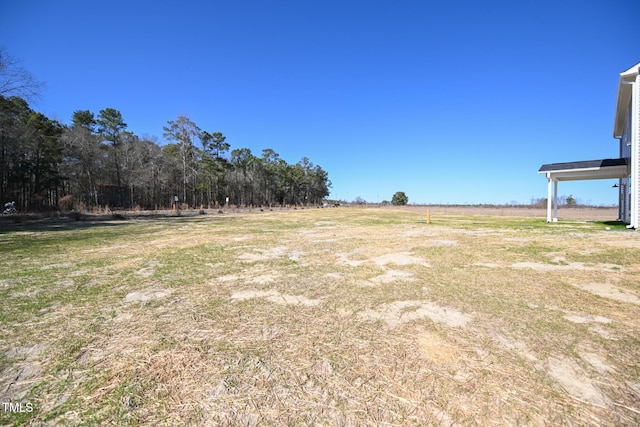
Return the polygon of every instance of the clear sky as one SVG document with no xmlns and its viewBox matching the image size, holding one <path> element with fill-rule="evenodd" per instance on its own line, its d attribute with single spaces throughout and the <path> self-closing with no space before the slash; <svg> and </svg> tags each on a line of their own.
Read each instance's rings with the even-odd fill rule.
<svg viewBox="0 0 640 427">
<path fill-rule="evenodd" d="M 637 35 L 640 18 L 640 0 L 528 1 L 333 0 L 247 1 L 0 0 L 0 44 L 48 87 L 31 107 L 68 125 L 74 110 L 114 108 L 121 112 L 132 133 L 162 138 L 162 126 L 184 114 L 204 130 L 224 132 L 232 149 L 247 147 L 258 157 L 264 148 L 272 148 L 291 164 L 306 156 L 329 172 L 332 198 L 352 200 L 359 196 L 370 202 L 390 200 L 395 191 L 405 191 L 412 203 L 527 203 L 533 198 L 546 197 L 546 179 L 536 172 L 543 163 L 618 157 L 618 142 L 612 136 L 618 74 L 640 61 L 640 46 Z M 613 180 L 560 183 L 559 193 L 597 204 L 618 203 Z"/>
</svg>

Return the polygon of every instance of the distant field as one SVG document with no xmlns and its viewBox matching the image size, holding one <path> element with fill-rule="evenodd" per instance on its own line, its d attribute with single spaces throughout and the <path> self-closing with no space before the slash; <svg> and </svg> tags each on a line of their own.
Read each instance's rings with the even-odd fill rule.
<svg viewBox="0 0 640 427">
<path fill-rule="evenodd" d="M 408 206 L 401 209 L 419 210 L 425 212 L 429 210 L 433 213 L 461 215 L 476 215 L 528 217 L 534 219 L 542 219 L 546 220 L 547 212 L 545 208 L 537 208 L 509 206 L 499 207 L 485 206 L 427 206 L 423 207 L 415 206 Z M 580 208 L 558 208 L 558 214 L 559 220 L 608 221 L 614 221 L 618 219 L 618 207 L 582 207 Z"/>
<path fill-rule="evenodd" d="M 329 426 L 432 425 L 555 425 L 634 426 L 640 424 L 640 234 L 614 222 L 618 209 L 560 210 L 560 223 L 545 224 L 546 210 L 509 209 L 431 208 L 431 224 L 426 223 L 426 208 L 384 208 L 307 209 L 173 217 L 149 216 L 137 219 L 20 224 L 0 228 L 0 425 L 8 425 L 325 425 Z"/>
</svg>

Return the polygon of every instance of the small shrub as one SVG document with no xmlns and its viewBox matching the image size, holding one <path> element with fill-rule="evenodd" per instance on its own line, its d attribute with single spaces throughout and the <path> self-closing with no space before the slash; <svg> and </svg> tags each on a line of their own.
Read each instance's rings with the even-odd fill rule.
<svg viewBox="0 0 640 427">
<path fill-rule="evenodd" d="M 394 194 L 392 198 L 391 203 L 394 205 L 405 205 L 408 203 L 409 199 L 407 195 L 404 192 L 400 191 Z"/>
<path fill-rule="evenodd" d="M 58 200 L 60 210 L 65 211 L 70 211 L 73 207 L 73 196 L 71 195 L 66 195 L 62 197 Z"/>
</svg>

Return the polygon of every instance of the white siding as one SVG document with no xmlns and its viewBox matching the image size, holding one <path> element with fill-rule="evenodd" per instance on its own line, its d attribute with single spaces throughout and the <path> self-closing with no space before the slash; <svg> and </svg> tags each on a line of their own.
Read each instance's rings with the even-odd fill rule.
<svg viewBox="0 0 640 427">
<path fill-rule="evenodd" d="M 620 180 L 619 187 L 620 209 L 619 218 L 628 224 L 631 219 L 630 215 L 631 191 L 631 177 L 630 176 Z M 630 165 L 631 163 L 631 124 L 632 122 L 631 107 L 630 103 L 627 115 L 625 129 L 620 141 L 620 158 L 627 158 Z"/>
<path fill-rule="evenodd" d="M 635 83 L 633 86 L 630 112 L 632 116 L 631 125 L 631 139 L 632 161 L 632 171 L 636 170 L 632 177 L 631 185 L 632 189 L 632 198 L 633 202 L 631 216 L 631 223 L 636 229 L 640 229 L 640 214 L 640 149 L 639 145 L 640 141 L 640 75 L 636 74 Z"/>
</svg>

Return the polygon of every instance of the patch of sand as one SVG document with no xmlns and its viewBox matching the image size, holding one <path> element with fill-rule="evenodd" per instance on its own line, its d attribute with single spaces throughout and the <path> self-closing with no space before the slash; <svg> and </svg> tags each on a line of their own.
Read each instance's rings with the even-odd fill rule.
<svg viewBox="0 0 640 427">
<path fill-rule="evenodd" d="M 390 303 L 381 305 L 376 309 L 371 309 L 360 313 L 359 317 L 371 320 L 383 320 L 391 327 L 419 319 L 428 318 L 435 322 L 444 324 L 451 327 L 465 327 L 472 319 L 471 317 L 451 308 L 439 306 L 430 302 L 418 301 L 397 301 Z"/>
<path fill-rule="evenodd" d="M 393 264 L 401 266 L 410 265 L 421 265 L 427 267 L 431 266 L 424 259 L 413 256 L 408 252 L 390 253 L 378 256 L 373 258 L 356 260 L 350 259 L 352 256 L 360 254 L 360 251 L 356 251 L 349 253 L 337 253 L 338 261 L 339 263 L 351 266 L 356 267 L 368 262 L 372 262 L 379 266 L 385 266 L 388 264 Z"/>
<path fill-rule="evenodd" d="M 401 252 L 399 253 L 393 253 L 382 255 L 372 259 L 375 264 L 380 266 L 384 266 L 388 264 L 393 264 L 401 266 L 407 265 L 418 264 L 416 265 L 430 266 L 427 262 L 420 258 L 412 256 L 409 252 Z"/>
<path fill-rule="evenodd" d="M 589 327 L 589 331 L 593 333 L 597 334 L 606 339 L 613 341 L 617 341 L 618 339 L 615 334 L 610 328 L 606 328 L 601 325 L 603 324 L 593 324 Z"/>
<path fill-rule="evenodd" d="M 615 238 L 598 239 L 598 242 L 606 244 L 610 246 L 620 247 L 625 248 L 640 248 L 640 240 L 636 238 L 638 236 L 634 233 L 616 233 Z"/>
<path fill-rule="evenodd" d="M 399 270 L 388 269 L 384 274 L 375 277 L 371 279 L 366 283 L 375 285 L 389 283 L 400 280 L 409 281 L 415 280 L 412 273 L 406 272 Z"/>
<path fill-rule="evenodd" d="M 259 253 L 244 253 L 238 256 L 237 258 L 244 261 L 254 262 L 275 259 L 285 255 L 287 248 L 285 247 L 275 247 L 269 249 L 263 250 L 259 250 L 258 249 Z"/>
<path fill-rule="evenodd" d="M 142 277 L 151 277 L 155 272 L 155 268 L 158 264 L 154 262 L 149 262 L 147 266 L 147 267 L 142 268 L 137 271 L 136 274 Z"/>
<path fill-rule="evenodd" d="M 530 242 L 531 239 L 527 238 L 504 238 L 503 241 L 514 242 L 525 243 Z"/>
<path fill-rule="evenodd" d="M 264 275 L 260 275 L 249 278 L 247 281 L 251 283 L 260 284 L 266 284 L 275 282 L 278 277 L 279 276 L 277 276 L 273 274 L 262 274 Z"/>
<path fill-rule="evenodd" d="M 606 324 L 611 323 L 611 319 L 606 317 L 601 316 L 585 315 L 568 315 L 563 317 L 566 319 L 574 323 L 582 324 L 587 323 L 597 323 Z"/>
<path fill-rule="evenodd" d="M 332 221 L 318 221 L 313 224 L 317 227 L 328 228 L 336 228 L 335 226 L 339 224 L 338 222 Z"/>
<path fill-rule="evenodd" d="M 69 263 L 64 263 L 52 264 L 44 265 L 40 267 L 43 270 L 53 269 L 62 268 L 73 268 L 77 266 L 75 265 L 77 264 L 68 262 Z"/>
<path fill-rule="evenodd" d="M 418 236 L 425 235 L 425 232 L 422 230 L 411 230 L 409 231 L 403 232 L 402 235 L 404 237 L 414 237 Z"/>
<path fill-rule="evenodd" d="M 600 355 L 593 353 L 580 353 L 581 358 L 587 362 L 597 371 L 601 374 L 608 374 L 616 371 L 611 367 L 604 361 Z"/>
<path fill-rule="evenodd" d="M 169 293 L 165 291 L 149 289 L 141 291 L 135 291 L 128 293 L 125 297 L 125 302 L 147 302 L 151 300 L 158 299 L 166 297 Z"/>
<path fill-rule="evenodd" d="M 288 259 L 295 262 L 299 262 L 300 261 L 300 257 L 304 254 L 304 252 L 296 250 L 294 250 L 288 254 Z"/>
<path fill-rule="evenodd" d="M 338 259 L 338 262 L 341 264 L 350 265 L 348 266 L 356 267 L 361 265 L 368 261 L 366 260 L 354 260 L 350 259 L 351 256 L 356 255 L 360 253 L 360 251 L 352 251 L 354 252 L 346 253 L 337 253 L 335 254 Z"/>
<path fill-rule="evenodd" d="M 416 340 L 422 355 L 427 359 L 441 365 L 453 366 L 458 362 L 459 354 L 458 350 L 453 346 L 445 341 L 441 336 L 433 332 L 423 332 L 417 336 Z"/>
<path fill-rule="evenodd" d="M 588 375 L 575 361 L 564 358 L 550 358 L 547 362 L 546 370 L 549 376 L 557 382 L 564 391 L 573 397 L 581 401 L 585 401 L 592 404 L 603 407 L 607 407 L 610 403 L 610 401 L 588 376 Z"/>
<path fill-rule="evenodd" d="M 585 284 L 572 284 L 576 287 L 602 297 L 618 301 L 640 305 L 640 298 L 630 291 L 625 290 L 608 283 L 589 283 Z"/>
<path fill-rule="evenodd" d="M 593 271 L 620 271 L 624 270 L 618 265 L 601 263 L 602 264 L 587 264 L 580 262 L 568 262 L 562 258 L 557 257 L 553 259 L 554 263 L 550 264 L 546 263 L 526 262 L 515 263 L 510 266 L 511 268 L 520 269 L 532 269 L 538 271 L 563 271 L 570 270 Z"/>
<path fill-rule="evenodd" d="M 14 402 L 19 401 L 26 396 L 36 382 L 40 381 L 43 370 L 39 360 L 39 355 L 48 348 L 46 344 L 41 343 L 37 344 L 12 348 L 5 352 L 3 356 L 9 361 L 15 361 L 15 363 L 2 363 L 6 367 L 0 371 L 0 402 Z"/>
<path fill-rule="evenodd" d="M 286 256 L 290 261 L 299 262 L 301 257 L 305 253 L 296 249 L 288 253 L 288 248 L 280 246 L 264 250 L 256 249 L 256 252 L 249 252 L 241 254 L 236 258 L 240 260 L 251 262 L 255 262 L 271 260 Z"/>
<path fill-rule="evenodd" d="M 435 240 L 430 242 L 430 246 L 434 247 L 445 246 L 457 246 L 458 242 L 454 240 L 442 239 L 440 240 Z"/>
<path fill-rule="evenodd" d="M 282 294 L 274 290 L 264 291 L 250 290 L 241 291 L 235 292 L 231 295 L 231 299 L 240 301 L 258 298 L 263 298 L 271 302 L 282 305 L 294 305 L 315 306 L 322 302 L 319 300 L 309 299 L 303 296 L 299 296 Z"/>
<path fill-rule="evenodd" d="M 509 350 L 514 351 L 526 359 L 531 362 L 537 362 L 538 358 L 534 354 L 527 346 L 527 345 L 521 342 L 516 340 L 497 333 L 492 333 L 492 337 L 501 345 L 505 348 Z"/>
<path fill-rule="evenodd" d="M 239 278 L 239 276 L 235 274 L 229 274 L 221 276 L 220 276 L 215 279 L 215 280 L 225 282 L 233 281 L 237 281 Z"/>
<path fill-rule="evenodd" d="M 500 268 L 501 266 L 501 265 L 494 263 L 484 263 L 478 262 L 471 265 L 476 266 L 488 268 Z"/>
<path fill-rule="evenodd" d="M 58 286 L 69 287 L 74 285 L 74 281 L 71 279 L 65 279 L 58 282 Z"/>
<path fill-rule="evenodd" d="M 610 403 L 608 399 L 589 377 L 587 372 L 579 366 L 577 362 L 564 357 L 552 357 L 543 363 L 531 352 L 525 344 L 506 337 L 499 334 L 492 334 L 495 340 L 506 348 L 517 352 L 533 363 L 536 369 L 544 370 L 548 376 L 554 380 L 564 391 L 576 399 L 600 406 L 606 406 Z M 597 371 L 604 374 L 614 372 L 599 355 L 593 353 L 586 352 L 579 355 Z"/>
</svg>

